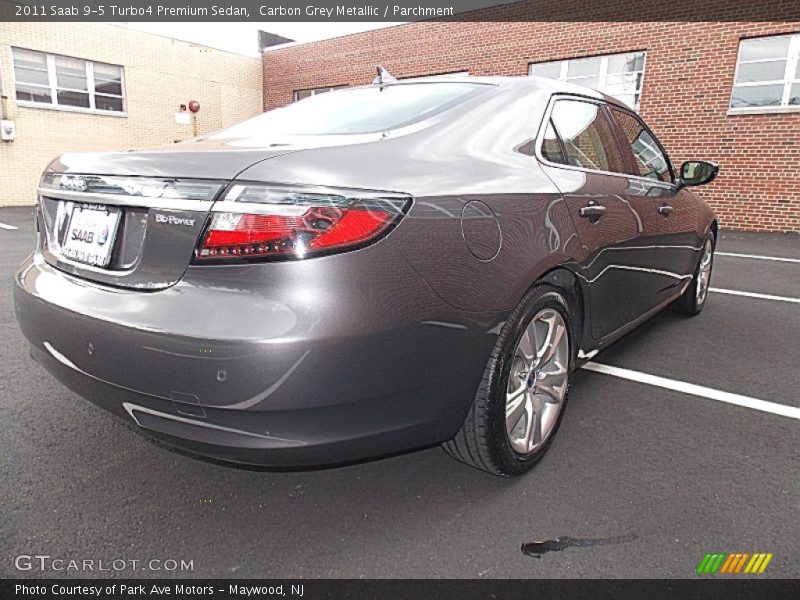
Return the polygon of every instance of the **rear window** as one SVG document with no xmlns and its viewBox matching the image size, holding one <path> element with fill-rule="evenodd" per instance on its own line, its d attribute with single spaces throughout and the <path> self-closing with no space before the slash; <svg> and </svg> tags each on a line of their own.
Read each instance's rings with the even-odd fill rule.
<svg viewBox="0 0 800 600">
<path fill-rule="evenodd" d="M 279 135 L 334 135 L 363 134 L 387 131 L 419 122 L 460 104 L 491 87 L 483 84 L 442 82 L 394 85 L 346 89 L 312 96 L 282 108 L 272 110 L 237 125 L 214 134 L 211 139 L 251 138 Z"/>
<path fill-rule="evenodd" d="M 552 112 L 552 122 L 563 144 L 568 164 L 588 169 L 620 173 L 625 173 L 625 163 L 613 131 L 599 104 L 575 100 L 557 100 Z"/>
</svg>

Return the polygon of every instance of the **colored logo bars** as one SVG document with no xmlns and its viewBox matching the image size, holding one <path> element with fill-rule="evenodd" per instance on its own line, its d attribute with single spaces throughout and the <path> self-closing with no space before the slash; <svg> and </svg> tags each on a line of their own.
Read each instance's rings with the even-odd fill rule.
<svg viewBox="0 0 800 600">
<path fill-rule="evenodd" d="M 773 556 L 773 553 L 706 553 L 696 570 L 696 574 L 759 574 L 763 573 Z"/>
</svg>

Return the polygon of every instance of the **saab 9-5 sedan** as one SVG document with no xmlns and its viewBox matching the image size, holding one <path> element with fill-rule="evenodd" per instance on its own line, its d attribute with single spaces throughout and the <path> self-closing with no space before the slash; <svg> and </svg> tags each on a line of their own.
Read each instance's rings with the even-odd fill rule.
<svg viewBox="0 0 800 600">
<path fill-rule="evenodd" d="M 228 461 L 275 466 L 334 464 L 438 444 L 458 460 L 497 475 L 514 476 L 529 470 L 547 450 L 564 414 L 571 373 L 595 354 L 670 304 L 687 314 L 699 314 L 706 301 L 717 229 L 714 214 L 687 187 L 710 182 L 719 170 L 714 163 L 692 160 L 675 173 L 663 146 L 639 116 L 622 103 L 585 87 L 539 78 L 450 77 L 398 82 L 383 71 L 373 84 L 316 95 L 216 133 L 155 150 L 64 154 L 49 166 L 40 183 L 36 213 L 39 244 L 15 274 L 16 315 L 36 359 L 70 389 L 175 446 Z"/>
</svg>

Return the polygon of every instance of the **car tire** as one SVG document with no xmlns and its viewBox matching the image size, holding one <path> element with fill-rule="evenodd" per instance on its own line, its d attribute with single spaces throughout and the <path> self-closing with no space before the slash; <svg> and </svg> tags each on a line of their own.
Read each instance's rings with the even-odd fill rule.
<svg viewBox="0 0 800 600">
<path fill-rule="evenodd" d="M 506 477 L 518 476 L 530 470 L 546 453 L 563 418 L 573 360 L 569 310 L 564 297 L 557 287 L 547 284 L 536 284 L 531 288 L 506 320 L 490 357 L 474 400 L 461 428 L 453 439 L 442 444 L 445 451 L 459 461 L 497 476 Z M 553 347 L 547 346 L 548 341 L 554 343 Z M 545 361 L 549 352 L 553 355 Z M 518 414 L 521 418 L 514 424 Z M 530 361 L 525 357 L 532 354 Z"/>
<path fill-rule="evenodd" d="M 698 315 L 703 309 L 706 303 L 712 274 L 715 239 L 713 235 L 709 234 L 704 241 L 691 283 L 679 298 L 673 303 L 673 307 L 677 312 L 690 316 Z"/>
</svg>

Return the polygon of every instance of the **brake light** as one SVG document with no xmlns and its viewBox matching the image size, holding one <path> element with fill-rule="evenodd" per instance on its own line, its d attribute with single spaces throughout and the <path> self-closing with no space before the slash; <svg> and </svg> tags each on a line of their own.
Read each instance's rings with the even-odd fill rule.
<svg viewBox="0 0 800 600">
<path fill-rule="evenodd" d="M 243 258 L 264 259 L 300 259 L 363 247 L 378 240 L 397 224 L 410 206 L 410 198 L 401 195 L 347 190 L 325 190 L 251 184 L 233 185 L 222 201 L 215 205 L 209 223 L 196 252 L 197 262 Z"/>
</svg>

